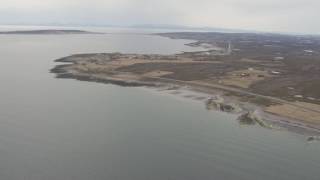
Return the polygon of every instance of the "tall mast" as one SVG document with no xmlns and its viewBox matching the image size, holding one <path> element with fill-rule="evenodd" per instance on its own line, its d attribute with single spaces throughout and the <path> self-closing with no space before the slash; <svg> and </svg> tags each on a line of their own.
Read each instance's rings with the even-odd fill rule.
<svg viewBox="0 0 320 180">
<path fill-rule="evenodd" d="M 231 41 L 228 42 L 227 54 L 230 55 L 232 52 L 232 48 Z"/>
</svg>

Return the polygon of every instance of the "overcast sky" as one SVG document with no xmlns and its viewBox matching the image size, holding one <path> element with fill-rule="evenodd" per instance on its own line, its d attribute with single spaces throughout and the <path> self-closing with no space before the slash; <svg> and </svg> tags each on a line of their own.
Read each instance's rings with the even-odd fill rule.
<svg viewBox="0 0 320 180">
<path fill-rule="evenodd" d="M 0 24 L 17 24 L 21 23 L 26 24 L 49 24 L 53 23 L 66 24 L 77 24 L 90 25 L 94 24 L 99 25 L 125 25 L 148 24 L 164 24 L 181 25 L 203 27 L 214 27 L 268 31 L 298 32 L 303 33 L 320 33 L 320 0 L 0 0 Z"/>
</svg>

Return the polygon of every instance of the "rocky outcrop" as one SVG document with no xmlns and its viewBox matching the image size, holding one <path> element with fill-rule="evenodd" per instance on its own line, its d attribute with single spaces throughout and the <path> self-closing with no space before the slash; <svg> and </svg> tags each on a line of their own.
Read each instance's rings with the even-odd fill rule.
<svg viewBox="0 0 320 180">
<path fill-rule="evenodd" d="M 273 126 L 265 121 L 260 111 L 256 110 L 252 111 L 249 111 L 244 113 L 238 117 L 239 123 L 242 124 L 249 125 L 253 125 L 257 124 L 261 126 L 262 127 L 269 128 L 273 128 Z"/>
<path fill-rule="evenodd" d="M 311 136 L 307 138 L 307 141 L 310 142 L 320 141 L 320 136 Z"/>
<path fill-rule="evenodd" d="M 216 95 L 207 100 L 206 105 L 207 109 L 212 110 L 222 111 L 224 112 L 237 114 L 242 113 L 238 118 L 240 124 L 250 125 L 254 125 L 258 124 L 262 127 L 269 128 L 273 128 L 273 126 L 265 121 L 262 114 L 259 110 L 248 110 L 244 109 L 237 104 L 233 102 L 229 102 L 222 97 L 218 95 Z"/>
<path fill-rule="evenodd" d="M 238 105 L 232 102 L 228 102 L 222 97 L 218 95 L 215 96 L 210 98 L 209 98 L 206 103 L 206 106 L 208 110 L 216 110 L 231 113 L 240 113 L 242 110 L 242 108 Z"/>
</svg>

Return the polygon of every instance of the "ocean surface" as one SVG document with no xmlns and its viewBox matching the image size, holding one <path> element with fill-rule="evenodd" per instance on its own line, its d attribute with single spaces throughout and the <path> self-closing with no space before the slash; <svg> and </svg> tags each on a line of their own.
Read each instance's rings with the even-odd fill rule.
<svg viewBox="0 0 320 180">
<path fill-rule="evenodd" d="M 176 96 L 143 88 L 134 88 L 65 79 L 56 79 L 54 74 L 48 73 L 56 64 L 55 59 L 77 53 L 113 52 L 132 53 L 148 53 L 169 54 L 198 49 L 183 45 L 192 42 L 187 40 L 176 40 L 150 35 L 145 31 L 110 29 L 98 29 L 109 34 L 91 35 L 0 35 L 0 176 L 0 180 L 207 180 L 212 179 L 235 180 L 320 180 L 320 142 L 307 143 L 305 136 L 285 131 L 265 129 L 257 126 L 240 125 L 234 115 L 207 110 L 202 102 L 194 101 Z M 11 27 L 2 27 L 0 30 L 15 29 Z"/>
</svg>

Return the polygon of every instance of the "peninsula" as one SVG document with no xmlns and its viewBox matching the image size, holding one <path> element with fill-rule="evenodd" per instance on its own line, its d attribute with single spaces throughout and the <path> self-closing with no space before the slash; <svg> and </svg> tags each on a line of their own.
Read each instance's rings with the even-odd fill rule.
<svg viewBox="0 0 320 180">
<path fill-rule="evenodd" d="M 307 129 L 316 132 L 320 132 L 320 38 L 312 36 L 296 36 L 272 34 L 224 33 L 164 33 L 159 35 L 172 38 L 196 40 L 188 46 L 201 46 L 207 50 L 196 52 L 187 52 L 172 55 L 140 54 L 104 53 L 88 54 L 78 54 L 62 58 L 55 61 L 67 63 L 55 67 L 50 71 L 56 74 L 58 78 L 71 78 L 80 80 L 110 83 L 128 86 L 147 86 L 188 87 L 195 91 L 204 92 L 209 95 L 206 101 L 208 109 L 222 110 L 227 112 L 238 113 L 240 119 L 245 120 L 249 119 L 257 121 L 260 125 L 269 122 L 280 124 L 294 129 L 299 128 Z"/>
<path fill-rule="evenodd" d="M 100 34 L 98 33 L 92 32 L 80 30 L 25 30 L 23 31 L 6 31 L 0 32 L 0 36 L 1 34 L 5 34 L 9 35 L 12 34 L 12 35 L 16 34 L 29 35 L 35 35 L 40 34 L 38 35 L 45 34 L 43 35 L 60 34 Z"/>
</svg>

